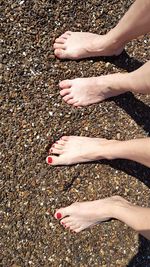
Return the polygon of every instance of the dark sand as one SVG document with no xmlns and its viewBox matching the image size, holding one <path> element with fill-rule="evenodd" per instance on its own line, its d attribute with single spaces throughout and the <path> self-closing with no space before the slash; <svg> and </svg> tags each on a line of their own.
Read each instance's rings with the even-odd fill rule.
<svg viewBox="0 0 150 267">
<path fill-rule="evenodd" d="M 1 214 L 2 226 L 2 250 L 1 254 L 3 267 L 43 267 L 102 267 L 146 267 L 150 266 L 150 245 L 148 241 L 140 236 L 127 226 L 116 220 L 99 225 L 78 234 L 73 234 L 63 229 L 53 217 L 55 209 L 69 204 L 75 201 L 92 200 L 118 194 L 139 205 L 148 206 L 150 201 L 148 179 L 150 175 L 149 169 L 141 165 L 124 160 L 106 161 L 69 167 L 49 167 L 45 162 L 48 146 L 63 135 L 78 135 L 96 137 L 115 138 L 123 140 L 148 136 L 150 131 L 150 96 L 127 94 L 83 109 L 74 109 L 62 101 L 59 95 L 58 82 L 64 78 L 87 77 L 122 71 L 132 71 L 136 69 L 148 60 L 148 35 L 131 42 L 126 46 L 126 52 L 115 58 L 103 58 L 83 60 L 78 62 L 68 61 L 60 61 L 54 57 L 52 46 L 55 38 L 67 30 L 82 31 L 89 31 L 97 33 L 104 33 L 113 27 L 128 8 L 132 1 L 97 0 L 85 1 L 69 0 L 65 1 L 35 0 L 18 1 L 14 0 L 2 1 L 2 46 L 1 75 L 2 81 L 1 104 L 1 162 L 2 210 Z"/>
</svg>

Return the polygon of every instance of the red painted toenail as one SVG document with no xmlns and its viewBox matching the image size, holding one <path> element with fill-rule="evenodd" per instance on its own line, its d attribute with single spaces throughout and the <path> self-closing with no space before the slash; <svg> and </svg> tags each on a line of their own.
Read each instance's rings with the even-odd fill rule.
<svg viewBox="0 0 150 267">
<path fill-rule="evenodd" d="M 64 222 L 61 222 L 62 225 L 64 225 Z"/>
<path fill-rule="evenodd" d="M 48 160 L 48 164 L 51 164 L 52 162 L 52 157 L 48 157 L 47 160 Z"/>
<path fill-rule="evenodd" d="M 61 213 L 57 213 L 56 215 L 57 219 L 60 219 L 62 217 Z"/>
</svg>

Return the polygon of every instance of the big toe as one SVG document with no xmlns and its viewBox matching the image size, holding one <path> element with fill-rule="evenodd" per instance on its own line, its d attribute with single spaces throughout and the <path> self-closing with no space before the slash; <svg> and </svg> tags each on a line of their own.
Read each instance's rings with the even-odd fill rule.
<svg viewBox="0 0 150 267">
<path fill-rule="evenodd" d="M 61 208 L 56 211 L 54 215 L 55 218 L 60 220 L 61 219 L 69 215 L 69 211 L 68 207 L 64 208 Z"/>
<path fill-rule="evenodd" d="M 48 156 L 46 159 L 47 164 L 50 165 L 54 166 L 58 165 L 62 165 L 63 163 L 61 161 L 61 156 Z"/>
<path fill-rule="evenodd" d="M 72 80 L 64 80 L 60 82 L 59 85 L 59 86 L 61 89 L 70 88 L 72 84 L 71 81 Z"/>
<path fill-rule="evenodd" d="M 46 159 L 47 164 L 54 166 L 63 165 L 71 165 L 72 163 L 72 161 L 65 155 L 60 154 L 59 156 L 48 156 Z M 58 150 L 58 152 L 57 155 L 59 152 Z"/>
<path fill-rule="evenodd" d="M 62 59 L 66 57 L 66 54 L 64 49 L 55 49 L 54 52 L 55 56 L 59 57 L 57 58 L 62 58 Z"/>
</svg>

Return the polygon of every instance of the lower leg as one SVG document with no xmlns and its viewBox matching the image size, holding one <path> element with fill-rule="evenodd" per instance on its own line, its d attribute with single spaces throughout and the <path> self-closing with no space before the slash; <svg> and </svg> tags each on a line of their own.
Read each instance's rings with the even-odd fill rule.
<svg viewBox="0 0 150 267">
<path fill-rule="evenodd" d="M 149 32 L 150 32 L 150 2 L 149 0 L 145 0 L 141 1 L 142 0 L 136 0 L 129 9 L 116 26 L 112 31 L 114 33 L 118 40 L 119 40 L 124 43 L 126 43 L 131 40 Z"/>
</svg>

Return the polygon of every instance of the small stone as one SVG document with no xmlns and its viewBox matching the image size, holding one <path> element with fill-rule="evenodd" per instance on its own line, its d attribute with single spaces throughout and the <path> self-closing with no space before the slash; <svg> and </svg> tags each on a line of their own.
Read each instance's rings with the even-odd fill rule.
<svg viewBox="0 0 150 267">
<path fill-rule="evenodd" d="M 120 139 L 121 135 L 120 133 L 116 133 L 118 134 L 116 135 L 118 140 Z"/>
</svg>

